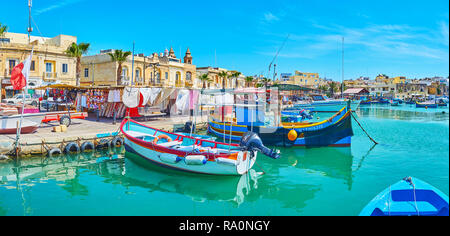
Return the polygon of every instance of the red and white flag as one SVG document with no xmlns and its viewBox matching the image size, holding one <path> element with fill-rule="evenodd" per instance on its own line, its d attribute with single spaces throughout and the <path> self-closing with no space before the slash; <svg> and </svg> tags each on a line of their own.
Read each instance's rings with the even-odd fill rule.
<svg viewBox="0 0 450 236">
<path fill-rule="evenodd" d="M 11 83 L 13 87 L 14 90 L 20 90 L 27 86 L 27 81 L 29 76 L 31 64 L 31 61 L 33 53 L 33 48 L 30 55 L 24 62 L 22 62 L 14 67 L 11 73 Z"/>
</svg>

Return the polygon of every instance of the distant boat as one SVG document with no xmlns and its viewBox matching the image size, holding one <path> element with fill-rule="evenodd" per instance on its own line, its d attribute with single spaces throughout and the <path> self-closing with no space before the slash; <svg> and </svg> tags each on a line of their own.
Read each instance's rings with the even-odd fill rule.
<svg viewBox="0 0 450 236">
<path fill-rule="evenodd" d="M 394 100 L 391 100 L 390 103 L 391 106 L 399 106 L 399 102 Z"/>
<path fill-rule="evenodd" d="M 420 103 L 416 102 L 416 108 L 437 108 L 438 106 L 438 104 L 437 103 L 427 102 Z"/>
<path fill-rule="evenodd" d="M 311 97 L 313 101 L 309 103 L 305 103 L 303 104 L 299 103 L 294 105 L 292 108 L 286 109 L 287 110 L 291 109 L 296 110 L 306 109 L 315 112 L 337 112 L 341 110 L 342 108 L 347 106 L 347 100 L 343 99 L 329 99 L 327 96 L 323 95 L 311 95 Z M 359 106 L 361 102 L 361 100 L 352 100 L 351 103 L 350 107 L 352 110 L 356 110 Z"/>
<path fill-rule="evenodd" d="M 18 125 L 19 119 L 13 119 L 3 118 L 5 119 L 0 119 L 0 134 L 16 134 Z M 26 134 L 31 133 L 37 130 L 39 126 L 39 124 L 32 121 L 26 120 L 25 119 L 22 121 L 21 134 Z"/>
<path fill-rule="evenodd" d="M 361 211 L 360 216 L 449 216 L 449 199 L 444 193 L 425 182 L 413 177 L 407 177 L 395 184 L 390 186 L 379 194 L 369 202 L 367 206 Z"/>
</svg>

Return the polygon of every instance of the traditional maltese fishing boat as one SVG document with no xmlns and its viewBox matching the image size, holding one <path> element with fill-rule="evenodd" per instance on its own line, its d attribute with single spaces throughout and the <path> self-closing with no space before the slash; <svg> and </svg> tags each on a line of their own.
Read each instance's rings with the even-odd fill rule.
<svg viewBox="0 0 450 236">
<path fill-rule="evenodd" d="M 311 95 L 312 100 L 310 103 L 300 104 L 296 104 L 291 108 L 285 109 L 288 110 L 299 110 L 304 109 L 316 112 L 335 112 L 340 111 L 342 107 L 346 106 L 348 102 L 348 100 L 342 99 L 329 99 L 327 96 L 318 94 L 316 95 Z M 351 103 L 351 108 L 352 110 L 356 110 L 359 106 L 361 102 L 360 100 L 352 100 Z"/>
<path fill-rule="evenodd" d="M 351 122 L 350 109 L 346 106 L 337 113 L 328 119 L 318 122 L 296 122 L 290 123 L 286 122 L 282 122 L 280 126 L 267 126 L 262 122 L 251 122 L 251 125 L 247 122 L 223 122 L 218 120 L 213 117 L 209 117 L 208 131 L 221 138 L 226 140 L 231 139 L 237 142 L 247 131 L 252 131 L 258 134 L 265 145 L 286 146 L 296 146 L 315 147 L 328 146 L 343 147 L 351 145 L 351 137 L 353 134 Z"/>
<path fill-rule="evenodd" d="M 249 131 L 257 133 L 265 145 L 283 146 L 287 147 L 292 146 L 320 147 L 323 146 L 334 146 L 341 147 L 350 146 L 351 142 L 352 131 L 350 101 L 336 113 L 328 119 L 323 120 L 319 122 L 313 122 L 306 119 L 310 118 L 308 113 L 303 114 L 303 110 L 296 112 L 292 110 L 282 112 L 280 106 L 274 108 L 276 111 L 268 109 L 269 111 L 264 107 L 266 99 L 261 100 L 257 95 L 264 97 L 266 92 L 265 91 L 251 91 L 254 100 L 253 104 L 248 104 L 252 98 L 247 96 L 243 103 L 231 103 L 230 105 L 216 104 L 216 106 L 223 106 L 233 107 L 236 118 L 227 121 L 225 111 L 220 112 L 219 117 L 213 115 L 209 116 L 208 125 L 208 131 L 213 134 L 225 140 L 230 140 L 239 141 L 244 134 Z M 297 115 L 297 119 L 286 120 L 290 115 Z M 271 101 L 274 101 L 278 95 L 276 93 L 271 95 Z M 235 91 L 236 94 L 247 94 L 247 91 Z M 270 105 L 277 105 L 274 102 Z"/>
<path fill-rule="evenodd" d="M 449 216 L 449 199 L 444 193 L 427 183 L 416 178 L 406 177 L 404 179 L 384 190 L 373 199 L 369 203 L 361 212 L 359 216 Z"/>
<path fill-rule="evenodd" d="M 242 175 L 248 172 L 255 163 L 258 151 L 272 158 L 276 159 L 280 157 L 278 151 L 272 150 L 265 147 L 262 143 L 257 134 L 249 132 L 243 135 L 239 144 L 217 142 L 210 139 L 204 139 L 187 135 L 168 132 L 147 126 L 130 119 L 126 117 L 121 124 L 120 129 L 125 137 L 125 148 L 127 152 L 133 153 L 154 164 L 164 167 L 177 170 L 196 173 L 219 175 Z"/>
<path fill-rule="evenodd" d="M 436 108 L 438 107 L 437 103 L 430 102 L 426 102 L 420 103 L 416 102 L 416 108 Z"/>
</svg>

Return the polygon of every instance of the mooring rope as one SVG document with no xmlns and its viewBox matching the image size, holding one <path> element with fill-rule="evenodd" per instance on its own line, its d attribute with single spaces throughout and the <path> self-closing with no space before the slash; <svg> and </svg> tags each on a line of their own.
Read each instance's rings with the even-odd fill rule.
<svg viewBox="0 0 450 236">
<path fill-rule="evenodd" d="M 352 116 L 359 126 L 369 138 L 369 139 L 375 143 L 376 144 L 378 144 L 378 142 L 377 142 L 371 137 L 370 136 L 362 126 L 350 110 L 351 117 Z"/>
</svg>

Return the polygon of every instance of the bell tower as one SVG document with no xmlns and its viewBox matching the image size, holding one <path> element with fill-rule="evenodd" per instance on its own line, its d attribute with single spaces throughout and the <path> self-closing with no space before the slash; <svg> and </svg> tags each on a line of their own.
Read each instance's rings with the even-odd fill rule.
<svg viewBox="0 0 450 236">
<path fill-rule="evenodd" d="M 192 58 L 191 53 L 189 49 L 190 48 L 188 48 L 184 57 L 184 63 L 188 64 L 192 64 L 192 62 L 193 56 Z"/>
</svg>

